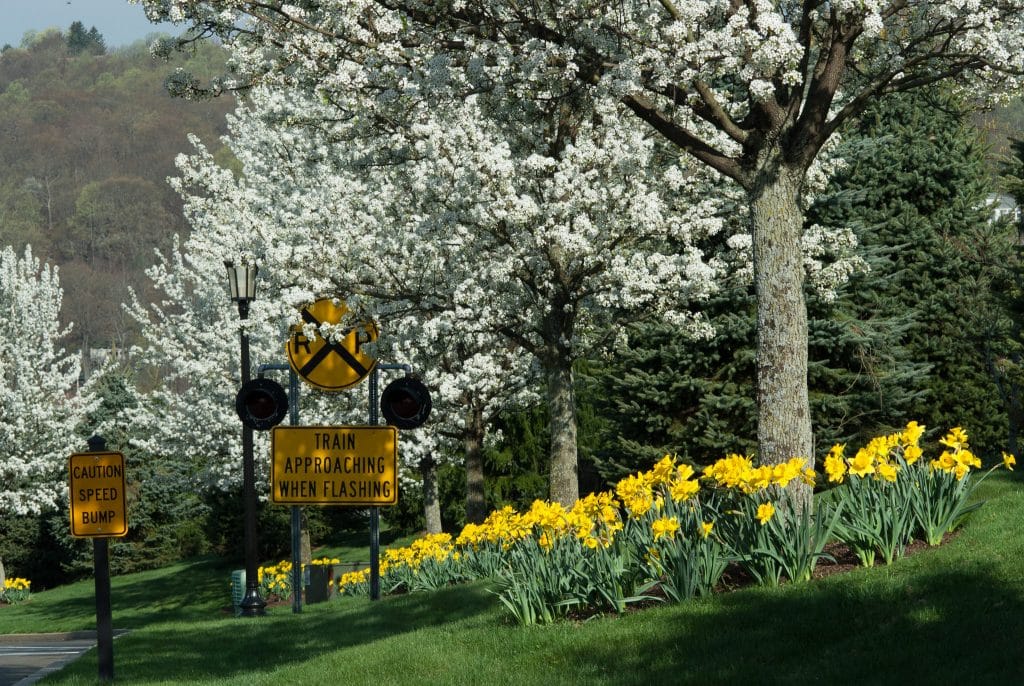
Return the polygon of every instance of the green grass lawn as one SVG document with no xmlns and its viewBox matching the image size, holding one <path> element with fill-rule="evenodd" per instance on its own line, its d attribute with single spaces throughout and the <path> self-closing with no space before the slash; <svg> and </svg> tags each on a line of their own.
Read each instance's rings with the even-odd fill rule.
<svg viewBox="0 0 1024 686">
<path fill-rule="evenodd" d="M 132 630 L 115 642 L 115 680 L 133 684 L 639 684 L 1024 684 L 1020 640 L 1024 635 L 1024 482 L 1016 475 L 997 472 L 978 491 L 988 501 L 953 540 L 892 564 L 777 588 L 748 588 L 702 600 L 585 621 L 526 628 L 511 624 L 485 583 L 373 601 L 347 598 L 305 607 L 302 614 L 293 614 L 289 605 L 272 608 L 265 618 L 236 619 L 222 610 L 228 603 L 228 569 L 211 559 L 113 579 L 113 626 Z M 90 581 L 34 595 L 29 603 L 0 609 L 0 632 L 54 631 L 94 627 L 92 585 Z M 42 684 L 91 684 L 97 680 L 96 654 L 92 651 Z"/>
</svg>

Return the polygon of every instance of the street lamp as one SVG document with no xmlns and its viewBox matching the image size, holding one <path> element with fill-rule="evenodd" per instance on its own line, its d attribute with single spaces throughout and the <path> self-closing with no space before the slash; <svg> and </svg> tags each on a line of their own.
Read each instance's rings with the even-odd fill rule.
<svg viewBox="0 0 1024 686">
<path fill-rule="evenodd" d="M 244 539 L 246 585 L 245 594 L 240 606 L 242 616 L 260 616 L 265 614 L 266 601 L 259 594 L 257 551 L 257 535 L 255 477 L 253 449 L 253 429 L 243 424 L 242 442 L 243 458 Z M 225 261 L 229 282 L 231 300 L 237 303 L 240 320 L 247 320 L 249 312 L 249 304 L 256 296 L 255 280 L 258 269 L 256 265 L 243 264 L 239 266 L 230 261 Z M 251 380 L 248 334 L 243 324 L 240 330 L 241 358 L 241 377 L 242 385 Z"/>
</svg>

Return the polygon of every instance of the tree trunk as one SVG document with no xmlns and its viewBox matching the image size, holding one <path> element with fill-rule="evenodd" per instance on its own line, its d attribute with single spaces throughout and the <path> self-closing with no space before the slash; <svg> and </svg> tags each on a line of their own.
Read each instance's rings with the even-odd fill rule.
<svg viewBox="0 0 1024 686">
<path fill-rule="evenodd" d="M 465 450 L 465 467 L 467 487 L 466 496 L 466 523 L 482 524 L 487 515 L 487 509 L 484 488 L 483 454 L 484 426 L 482 410 L 478 408 L 471 408 L 468 414 L 464 446 Z"/>
<path fill-rule="evenodd" d="M 423 497 L 425 525 L 427 534 L 437 534 L 442 532 L 441 514 L 438 494 L 437 471 L 437 464 L 432 458 L 426 457 L 419 462 L 423 485 Z"/>
<path fill-rule="evenodd" d="M 548 372 L 548 397 L 550 416 L 550 463 L 549 496 L 551 501 L 560 503 L 567 508 L 571 508 L 579 497 L 578 467 L 577 426 L 572 367 L 570 363 L 552 365 Z"/>
<path fill-rule="evenodd" d="M 804 271 L 800 244 L 804 218 L 798 201 L 804 172 L 778 166 L 764 171 L 756 184 L 750 191 L 754 276 L 757 299 L 757 384 L 759 457 L 763 464 L 777 464 L 795 457 L 807 457 L 809 466 L 813 465 L 811 422 L 807 386 L 808 335 L 807 314 L 803 291 Z M 795 480 L 787 490 L 796 512 L 810 506 L 811 488 Z"/>
<path fill-rule="evenodd" d="M 303 565 L 309 566 L 312 560 L 311 539 L 310 540 L 308 517 L 306 507 L 301 507 L 300 512 L 300 560 Z"/>
</svg>

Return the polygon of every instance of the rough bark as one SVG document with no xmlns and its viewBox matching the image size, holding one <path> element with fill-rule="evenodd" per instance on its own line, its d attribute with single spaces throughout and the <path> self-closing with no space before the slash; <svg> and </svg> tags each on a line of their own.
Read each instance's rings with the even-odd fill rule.
<svg viewBox="0 0 1024 686">
<path fill-rule="evenodd" d="M 300 560 L 302 564 L 307 566 L 311 564 L 312 556 L 311 540 L 310 538 L 308 518 L 306 508 L 300 508 Z"/>
<path fill-rule="evenodd" d="M 479 524 L 483 522 L 487 515 L 487 509 L 484 488 L 483 454 L 484 426 L 482 411 L 477 408 L 472 408 L 467 418 L 466 432 L 464 444 L 465 452 L 466 492 L 466 522 Z"/>
<path fill-rule="evenodd" d="M 437 463 L 431 458 L 427 457 L 421 460 L 419 464 L 423 486 L 423 500 L 425 524 L 427 534 L 437 534 L 442 532 L 441 514 L 438 494 L 437 471 Z"/>
<path fill-rule="evenodd" d="M 574 393 L 572 365 L 568 362 L 562 365 L 553 365 L 548 372 L 548 401 L 550 413 L 550 436 L 551 440 L 550 455 L 549 492 L 550 500 L 571 508 L 579 497 L 578 468 L 577 422 Z"/>
<path fill-rule="evenodd" d="M 763 172 L 750 190 L 754 275 L 757 298 L 757 384 L 759 457 L 763 463 L 776 464 L 794 457 L 806 457 L 813 464 L 811 423 L 807 387 L 807 314 L 803 288 L 803 271 L 800 243 L 804 219 L 798 200 L 804 171 L 777 166 Z M 787 490 L 797 511 L 810 506 L 810 488 L 801 483 L 794 482 Z"/>
</svg>

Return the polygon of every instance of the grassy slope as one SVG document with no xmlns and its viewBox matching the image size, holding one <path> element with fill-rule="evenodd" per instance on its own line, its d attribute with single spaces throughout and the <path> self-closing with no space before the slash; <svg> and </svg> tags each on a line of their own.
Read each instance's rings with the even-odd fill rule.
<svg viewBox="0 0 1024 686">
<path fill-rule="evenodd" d="M 325 682 L 360 684 L 631 684 L 945 683 L 998 684 L 1024 683 L 1024 664 L 1019 658 L 1018 640 L 1024 633 L 1024 535 L 1024 490 L 1018 476 L 995 474 L 983 485 L 981 495 L 991 500 L 976 513 L 960 535 L 946 545 L 882 567 L 774 589 L 751 588 L 698 601 L 573 624 L 523 628 L 509 624 L 485 583 L 381 600 L 345 599 L 309 607 L 299 616 L 283 605 L 264 619 L 242 620 L 220 614 L 227 595 L 228 571 L 208 561 L 113 579 L 114 625 L 134 630 L 115 642 L 116 680 L 129 683 L 281 684 Z M 0 610 L 0 632 L 90 628 L 94 620 L 91 582 L 37 594 L 29 604 Z M 97 671 L 94 651 L 44 682 L 48 684 L 93 684 Z"/>
</svg>

